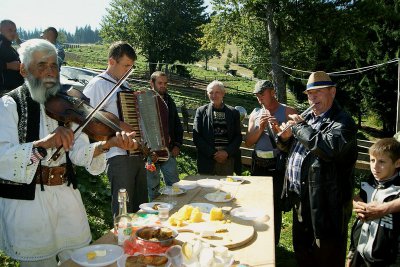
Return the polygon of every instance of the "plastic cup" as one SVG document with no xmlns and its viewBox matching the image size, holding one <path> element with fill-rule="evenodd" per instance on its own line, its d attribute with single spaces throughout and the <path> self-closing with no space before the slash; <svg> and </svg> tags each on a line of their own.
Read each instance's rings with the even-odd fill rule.
<svg viewBox="0 0 400 267">
<path fill-rule="evenodd" d="M 183 257 L 182 250 L 181 246 L 176 245 L 171 247 L 166 251 L 166 255 L 169 261 L 171 267 L 179 267 L 183 266 Z"/>
<path fill-rule="evenodd" d="M 163 222 L 164 221 L 168 220 L 169 216 L 169 206 L 164 204 L 162 204 L 158 206 L 158 216 L 159 220 Z"/>
</svg>

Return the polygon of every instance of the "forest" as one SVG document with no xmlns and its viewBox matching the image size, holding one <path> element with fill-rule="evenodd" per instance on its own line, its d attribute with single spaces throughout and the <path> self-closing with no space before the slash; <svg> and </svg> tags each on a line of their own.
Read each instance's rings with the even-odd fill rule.
<svg viewBox="0 0 400 267">
<path fill-rule="evenodd" d="M 101 40 L 98 29 L 92 30 L 90 25 L 87 25 L 83 27 L 76 27 L 75 32 L 71 33 L 63 29 L 58 29 L 58 42 L 63 43 L 69 43 L 90 44 L 99 43 Z M 21 28 L 18 28 L 18 34 L 21 39 L 25 40 L 35 38 L 39 38 L 41 34 L 44 29 L 35 29 L 32 31 L 27 31 Z"/>
</svg>

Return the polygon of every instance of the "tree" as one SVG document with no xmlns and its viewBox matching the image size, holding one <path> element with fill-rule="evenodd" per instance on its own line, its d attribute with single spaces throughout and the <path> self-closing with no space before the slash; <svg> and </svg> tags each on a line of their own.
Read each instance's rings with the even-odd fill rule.
<svg viewBox="0 0 400 267">
<path fill-rule="evenodd" d="M 227 71 L 228 71 L 230 67 L 230 63 L 231 63 L 229 58 L 227 58 L 224 65 L 224 69 Z"/>
<path fill-rule="evenodd" d="M 211 18 L 212 22 L 206 27 L 205 34 L 210 38 L 216 38 L 228 41 L 232 38 L 236 42 L 243 48 L 245 55 L 253 56 L 253 60 L 258 57 L 262 63 L 270 62 L 268 68 L 272 67 L 272 74 L 275 85 L 277 88 L 279 102 L 286 102 L 286 84 L 285 77 L 280 67 L 281 63 L 281 49 L 279 33 L 279 25 L 277 25 L 276 15 L 282 1 L 246 0 L 233 0 L 229 1 L 221 0 L 214 0 L 213 4 L 217 14 Z M 265 71 L 266 67 L 265 65 L 255 70 L 255 74 L 261 78 L 265 78 L 269 76 L 269 71 Z M 225 34 L 225 38 L 220 37 Z"/>
<path fill-rule="evenodd" d="M 230 60 L 233 56 L 232 51 L 231 53 L 231 49 L 229 49 L 227 55 L 227 56 Z"/>
<path fill-rule="evenodd" d="M 148 60 L 150 73 L 164 65 L 179 61 L 182 63 L 192 63 L 197 60 L 195 52 L 200 48 L 199 38 L 203 35 L 199 27 L 206 22 L 205 6 L 203 7 L 203 0 L 169 0 L 165 1 L 143 0 L 137 0 L 133 1 L 125 0 L 113 0 L 110 4 L 107 15 L 102 20 L 100 33 L 103 38 L 108 41 L 124 40 L 130 42 L 139 49 L 139 52 Z"/>
<path fill-rule="evenodd" d="M 282 66 L 287 65 L 300 69 L 329 71 L 342 68 L 348 65 L 354 51 L 349 49 L 351 42 L 347 41 L 353 39 L 351 35 L 355 31 L 348 19 L 349 8 L 354 1 L 346 0 L 329 1 L 301 0 L 296 1 L 272 0 L 214 0 L 213 4 L 216 12 L 211 18 L 211 23 L 205 27 L 205 38 L 222 40 L 228 42 L 232 40 L 241 47 L 242 55 L 242 61 L 248 60 L 255 76 L 259 78 L 270 78 L 271 74 L 278 91 L 278 98 L 280 102 L 286 102 L 286 81 L 291 78 L 286 74 L 292 71 L 284 70 Z M 304 82 L 290 81 L 290 86 L 298 90 L 304 91 Z M 295 78 L 307 79 L 308 73 L 295 73 Z"/>
<path fill-rule="evenodd" d="M 363 66 L 380 64 L 399 57 L 400 53 L 400 49 L 399 45 L 400 41 L 400 0 L 365 0 L 357 2 L 354 6 L 354 12 L 357 13 L 362 22 L 364 30 L 362 32 L 362 45 L 358 45 L 358 55 L 357 59 Z M 396 129 L 397 101 L 398 65 L 398 60 L 396 64 L 388 64 L 371 71 L 364 73 L 359 84 L 360 91 L 363 97 L 363 109 L 376 114 L 379 119 L 382 123 L 383 130 L 386 135 L 393 135 Z"/>
<path fill-rule="evenodd" d="M 207 71 L 208 67 L 208 61 L 212 58 L 216 56 L 217 57 L 221 57 L 221 53 L 216 48 L 210 49 L 205 49 L 199 48 L 201 49 L 197 52 L 197 56 L 196 57 L 205 61 L 205 68 Z"/>
</svg>

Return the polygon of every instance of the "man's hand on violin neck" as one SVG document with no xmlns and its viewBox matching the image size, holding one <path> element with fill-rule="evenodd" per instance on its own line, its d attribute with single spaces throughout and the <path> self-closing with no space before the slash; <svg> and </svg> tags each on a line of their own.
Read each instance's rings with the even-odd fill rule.
<svg viewBox="0 0 400 267">
<path fill-rule="evenodd" d="M 134 139 L 135 135 L 135 132 L 132 132 L 128 133 L 123 131 L 121 132 L 117 132 L 115 136 L 109 139 L 105 144 L 105 148 L 116 147 L 123 148 L 121 149 L 128 150 L 137 150 L 139 146 L 138 142 Z"/>
<path fill-rule="evenodd" d="M 68 128 L 62 126 L 58 126 L 52 133 L 45 137 L 37 141 L 33 142 L 33 146 L 36 147 L 42 147 L 46 149 L 53 148 L 57 148 L 61 146 L 63 147 L 65 151 L 69 151 L 73 147 L 74 143 L 74 135 L 72 130 Z"/>
</svg>

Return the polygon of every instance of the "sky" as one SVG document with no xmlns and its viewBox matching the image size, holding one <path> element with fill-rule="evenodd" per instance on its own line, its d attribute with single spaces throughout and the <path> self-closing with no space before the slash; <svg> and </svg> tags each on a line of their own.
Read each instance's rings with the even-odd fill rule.
<svg viewBox="0 0 400 267">
<path fill-rule="evenodd" d="M 25 0 L 0 0 L 0 21 L 4 19 L 9 19 L 15 22 L 17 27 L 29 31 L 33 31 L 35 28 L 41 30 L 51 26 L 55 27 L 57 29 L 64 29 L 68 32 L 73 33 L 75 32 L 76 27 L 83 27 L 87 25 L 91 26 L 92 30 L 100 28 L 100 23 L 103 16 L 107 14 L 106 8 L 108 8 L 111 0 Z M 206 4 L 210 2 L 210 0 L 205 0 Z"/>
</svg>

